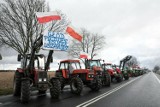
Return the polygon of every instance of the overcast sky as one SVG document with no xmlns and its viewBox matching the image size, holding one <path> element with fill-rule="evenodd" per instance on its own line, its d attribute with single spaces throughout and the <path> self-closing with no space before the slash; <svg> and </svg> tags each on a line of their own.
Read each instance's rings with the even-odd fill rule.
<svg viewBox="0 0 160 107">
<path fill-rule="evenodd" d="M 160 0 L 47 0 L 52 10 L 60 10 L 67 15 L 68 19 L 71 20 L 72 25 L 77 28 L 81 28 L 83 27 L 87 29 L 91 32 L 99 33 L 106 36 L 106 41 L 107 45 L 101 51 L 96 58 L 101 58 L 106 60 L 106 62 L 110 62 L 118 64 L 120 59 L 121 59 L 127 55 L 134 55 L 141 62 L 141 66 L 145 66 L 151 68 L 158 63 L 160 66 L 160 52 L 159 48 L 160 44 L 159 39 L 160 41 Z M 4 56 L 4 60 L 0 61 L 0 63 L 15 63 L 16 58 L 13 56 L 15 52 L 3 49 L 2 55 Z M 66 55 L 68 53 L 63 52 L 61 53 L 55 53 L 55 57 L 57 61 L 56 64 L 60 59 L 59 54 L 61 54 L 60 56 Z"/>
</svg>

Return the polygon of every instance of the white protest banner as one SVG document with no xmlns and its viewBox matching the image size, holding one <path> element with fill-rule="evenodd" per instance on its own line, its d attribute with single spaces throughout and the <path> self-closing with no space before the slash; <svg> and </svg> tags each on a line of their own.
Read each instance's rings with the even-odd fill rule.
<svg viewBox="0 0 160 107">
<path fill-rule="evenodd" d="M 64 33 L 58 32 L 46 32 L 43 36 L 43 49 L 52 50 L 66 51 L 68 48 L 68 40 L 65 36 Z"/>
</svg>

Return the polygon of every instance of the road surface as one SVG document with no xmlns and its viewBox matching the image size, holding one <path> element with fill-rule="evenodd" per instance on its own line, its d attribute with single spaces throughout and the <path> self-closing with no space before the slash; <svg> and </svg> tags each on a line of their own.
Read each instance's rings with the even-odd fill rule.
<svg viewBox="0 0 160 107">
<path fill-rule="evenodd" d="M 77 96 L 71 93 L 69 87 L 65 87 L 65 88 L 60 97 L 58 100 L 52 99 L 50 98 L 50 94 L 48 93 L 45 95 L 38 95 L 37 92 L 33 92 L 29 103 L 27 104 L 22 104 L 19 99 L 20 98 L 16 98 L 11 95 L 3 96 L 0 97 L 0 106 L 5 107 L 52 107 L 102 107 L 160 107 L 160 75 L 155 74 L 151 72 L 138 77 L 133 77 L 126 81 L 124 81 L 120 83 L 113 83 L 112 82 L 111 87 L 104 87 L 98 92 L 94 92 L 90 91 L 90 89 L 86 87 L 85 88 L 83 92 L 80 96 Z"/>
</svg>

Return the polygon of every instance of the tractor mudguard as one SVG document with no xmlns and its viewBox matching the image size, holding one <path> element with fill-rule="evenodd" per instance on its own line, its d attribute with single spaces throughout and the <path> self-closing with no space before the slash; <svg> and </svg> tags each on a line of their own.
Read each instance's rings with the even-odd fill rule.
<svg viewBox="0 0 160 107">
<path fill-rule="evenodd" d="M 17 68 L 16 72 L 24 73 L 23 72 L 25 71 L 21 68 Z"/>
</svg>

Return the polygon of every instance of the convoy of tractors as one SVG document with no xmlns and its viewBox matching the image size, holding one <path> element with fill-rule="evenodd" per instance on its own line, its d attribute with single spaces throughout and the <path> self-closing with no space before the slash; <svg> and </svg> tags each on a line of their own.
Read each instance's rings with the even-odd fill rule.
<svg viewBox="0 0 160 107">
<path fill-rule="evenodd" d="M 33 90 L 38 90 L 40 94 L 41 93 L 45 93 L 49 88 L 50 92 L 51 98 L 59 98 L 61 92 L 66 85 L 70 85 L 71 92 L 74 94 L 80 95 L 83 90 L 84 86 L 90 87 L 89 88 L 93 91 L 99 91 L 102 86 L 110 86 L 112 82 L 116 81 L 117 82 L 121 82 L 124 80 L 128 80 L 130 76 L 131 77 L 135 77 L 143 74 L 146 73 L 144 69 L 142 69 L 137 65 L 136 65 L 132 67 L 125 66 L 126 62 L 130 60 L 133 56 L 127 56 L 120 61 L 120 65 L 117 65 L 109 63 L 105 63 L 103 59 L 103 61 L 99 59 L 84 59 L 84 63 L 85 67 L 83 70 L 80 63 L 80 60 L 72 60 L 74 59 L 60 61 L 59 68 L 55 73 L 55 77 L 49 78 L 47 74 L 48 69 L 50 64 L 53 60 L 52 58 L 53 50 L 50 50 L 47 58 L 42 54 L 36 54 L 36 48 L 42 45 L 42 38 L 40 38 L 36 41 L 35 41 L 34 45 L 30 54 L 22 55 L 18 55 L 17 60 L 21 62 L 21 67 L 16 70 L 14 77 L 14 81 L 13 86 L 14 90 L 13 95 L 16 96 L 20 96 L 20 98 L 21 102 L 25 103 L 29 101 L 31 92 Z M 2 57 L 0 54 L 0 59 L 1 61 Z"/>
<path fill-rule="evenodd" d="M 21 67 L 16 70 L 14 78 L 14 91 L 13 95 L 15 96 L 19 96 L 21 101 L 21 102 L 25 103 L 29 101 L 30 97 L 31 91 L 36 90 L 40 91 L 38 92 L 41 93 L 45 93 L 49 88 L 50 92 L 51 98 L 59 98 L 60 95 L 62 90 L 63 90 L 66 85 L 70 85 L 70 89 L 73 94 L 75 94 L 80 95 L 83 90 L 84 86 L 88 87 L 93 91 L 99 91 L 103 85 L 104 86 L 109 87 L 113 81 L 120 82 L 124 80 L 128 80 L 130 76 L 137 76 L 141 75 L 145 73 L 140 67 L 136 66 L 132 67 L 133 68 L 127 67 L 125 66 L 126 62 L 130 60 L 133 56 L 127 56 L 123 59 L 120 62 L 120 66 L 109 63 L 105 63 L 104 60 L 96 59 L 83 59 L 84 64 L 85 68 L 83 70 L 80 63 L 80 60 L 74 60 L 72 59 L 60 61 L 59 68 L 55 73 L 55 77 L 50 78 L 47 74 L 50 64 L 53 60 L 52 56 L 53 52 L 53 50 L 49 50 L 48 56 L 46 57 L 42 54 L 36 54 L 37 48 L 42 46 L 42 36 L 36 41 L 35 41 L 30 54 L 20 55 L 19 54 L 17 60 L 21 62 Z"/>
</svg>

